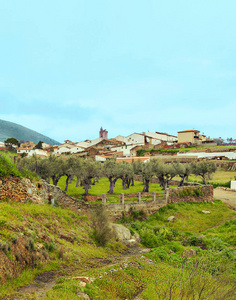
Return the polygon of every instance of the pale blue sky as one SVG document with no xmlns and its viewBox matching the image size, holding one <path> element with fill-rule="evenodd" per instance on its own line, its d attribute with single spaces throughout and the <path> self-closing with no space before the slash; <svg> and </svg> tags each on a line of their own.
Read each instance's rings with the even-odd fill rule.
<svg viewBox="0 0 236 300">
<path fill-rule="evenodd" d="M 236 0 L 223 0 L 145 0 L 66 0 L 0 0 L 0 98 L 1 104 L 0 119 L 11 121 L 28 127 L 62 142 L 65 138 L 77 141 L 96 138 L 101 125 L 107 129 L 109 137 L 147 131 L 162 131 L 177 135 L 177 131 L 195 128 L 212 137 L 235 137 L 236 121 L 235 115 L 236 109 Z"/>
</svg>

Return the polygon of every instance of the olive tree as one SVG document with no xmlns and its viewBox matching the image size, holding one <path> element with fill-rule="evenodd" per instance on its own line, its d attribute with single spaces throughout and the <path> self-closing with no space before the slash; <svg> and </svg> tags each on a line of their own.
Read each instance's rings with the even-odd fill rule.
<svg viewBox="0 0 236 300">
<path fill-rule="evenodd" d="M 116 181 L 120 178 L 121 174 L 121 170 L 122 168 L 120 163 L 117 163 L 115 159 L 110 159 L 112 160 L 106 160 L 103 165 L 102 172 L 103 176 L 107 177 L 110 183 L 110 185 L 108 193 L 110 194 L 114 194 L 114 189 Z"/>
<path fill-rule="evenodd" d="M 155 175 L 154 170 L 154 161 L 151 160 L 141 164 L 138 165 L 141 166 L 140 174 L 142 177 L 144 185 L 143 192 L 149 192 L 149 184 L 154 175 Z"/>
<path fill-rule="evenodd" d="M 212 172 L 213 174 L 216 170 L 217 169 L 215 163 L 207 161 L 202 161 L 200 162 L 193 162 L 191 163 L 192 173 L 197 176 L 200 176 L 203 182 L 203 184 L 207 184 L 208 179 L 210 179 Z"/>
<path fill-rule="evenodd" d="M 88 191 L 91 187 L 92 181 L 92 179 L 98 176 L 99 176 L 100 170 L 100 164 L 92 160 L 84 160 L 81 166 L 82 168 L 82 177 L 81 181 L 83 186 L 83 188 L 85 191 L 83 195 L 85 196 L 88 195 Z"/>
<path fill-rule="evenodd" d="M 130 187 L 131 182 L 134 177 L 134 172 L 133 168 L 131 164 L 126 162 L 124 162 L 120 164 L 120 177 L 122 180 L 122 185 L 124 190 Z"/>
<path fill-rule="evenodd" d="M 173 164 L 173 166 L 176 171 L 177 175 L 179 175 L 181 179 L 179 183 L 179 186 L 183 186 L 184 184 L 184 180 L 188 178 L 188 177 L 191 173 L 192 169 L 190 164 L 186 163 L 187 164 L 180 163 L 177 163 Z"/>
<path fill-rule="evenodd" d="M 154 167 L 154 172 L 158 179 L 159 179 L 160 185 L 161 186 L 162 186 L 165 191 L 167 187 L 168 188 L 170 180 L 177 175 L 177 172 L 173 164 L 169 164 L 161 162 L 157 162 L 156 160 Z"/>
</svg>

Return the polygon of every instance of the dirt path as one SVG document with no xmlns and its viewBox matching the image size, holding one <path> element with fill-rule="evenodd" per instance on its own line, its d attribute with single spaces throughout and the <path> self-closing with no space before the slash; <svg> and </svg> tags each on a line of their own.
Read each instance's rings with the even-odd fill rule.
<svg viewBox="0 0 236 300">
<path fill-rule="evenodd" d="M 234 209 L 236 209 L 236 193 L 235 191 L 231 191 L 225 190 L 221 188 L 217 188 L 215 189 L 214 190 L 214 198 L 222 201 L 226 204 L 233 208 Z"/>
<path fill-rule="evenodd" d="M 47 298 L 47 292 L 51 289 L 56 285 L 59 278 L 63 276 L 72 276 L 75 272 L 77 277 L 79 272 L 82 274 L 90 269 L 94 269 L 98 268 L 101 269 L 114 266 L 121 263 L 127 263 L 132 256 L 136 255 L 140 255 L 149 252 L 149 249 L 137 247 L 135 248 L 131 248 L 126 251 L 123 255 L 115 255 L 109 258 L 93 258 L 84 262 L 79 266 L 75 269 L 67 269 L 63 272 L 59 271 L 53 271 L 45 272 L 40 275 L 29 285 L 21 287 L 16 291 L 14 295 L 7 297 L 2 298 L 2 300 L 35 300 L 40 299 L 42 300 Z M 140 298 L 134 298 L 137 300 Z"/>
</svg>

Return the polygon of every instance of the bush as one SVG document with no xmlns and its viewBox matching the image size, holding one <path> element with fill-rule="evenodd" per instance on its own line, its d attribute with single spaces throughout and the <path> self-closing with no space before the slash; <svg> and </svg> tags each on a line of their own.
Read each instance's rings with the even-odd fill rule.
<svg viewBox="0 0 236 300">
<path fill-rule="evenodd" d="M 0 154 L 0 177 L 6 177 L 11 175 L 14 176 L 21 177 L 21 174 L 14 163 L 12 162 L 10 158 L 4 155 Z"/>
<path fill-rule="evenodd" d="M 94 207 L 92 212 L 91 213 L 92 221 L 93 237 L 96 243 L 101 246 L 105 246 L 112 238 L 114 235 L 112 230 L 109 224 L 108 216 L 106 211 L 103 205 L 98 205 Z"/>
<path fill-rule="evenodd" d="M 224 183 L 220 182 L 210 182 L 209 184 L 213 185 L 214 188 L 219 187 L 223 187 L 230 188 L 231 181 L 229 181 Z"/>
</svg>

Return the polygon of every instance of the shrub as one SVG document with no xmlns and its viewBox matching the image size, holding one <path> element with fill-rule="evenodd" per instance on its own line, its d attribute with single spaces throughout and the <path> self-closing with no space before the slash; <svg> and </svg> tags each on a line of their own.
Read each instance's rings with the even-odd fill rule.
<svg viewBox="0 0 236 300">
<path fill-rule="evenodd" d="M 112 238 L 114 234 L 109 224 L 108 216 L 106 211 L 103 205 L 98 205 L 94 207 L 92 212 L 91 213 L 92 220 L 93 238 L 94 238 L 96 243 L 101 246 L 105 246 Z"/>
</svg>

